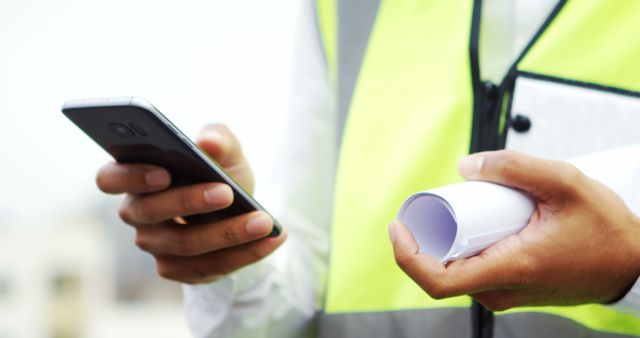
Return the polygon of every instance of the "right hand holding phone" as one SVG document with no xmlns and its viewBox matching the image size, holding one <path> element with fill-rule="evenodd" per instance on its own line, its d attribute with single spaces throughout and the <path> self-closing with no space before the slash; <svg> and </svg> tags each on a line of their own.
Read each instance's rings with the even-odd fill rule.
<svg viewBox="0 0 640 338">
<path fill-rule="evenodd" d="M 277 237 L 264 237 L 272 233 L 273 219 L 265 212 L 257 211 L 210 223 L 180 225 L 181 217 L 211 212 L 225 208 L 232 204 L 233 194 L 231 188 L 224 183 L 206 183 L 170 188 L 171 176 L 165 169 L 153 165 L 109 163 L 99 170 L 96 181 L 98 186 L 103 192 L 112 194 L 127 193 L 119 212 L 121 219 L 135 228 L 136 232 L 135 244 L 155 257 L 158 274 L 165 278 L 185 283 L 202 283 L 215 280 L 233 271 L 255 262 L 270 254 L 283 243 L 287 236 L 286 231 Z M 204 127 L 198 139 L 199 146 L 212 157 L 249 193 L 253 192 L 254 180 L 250 167 L 243 154 L 238 140 L 224 125 L 214 124 Z"/>
</svg>

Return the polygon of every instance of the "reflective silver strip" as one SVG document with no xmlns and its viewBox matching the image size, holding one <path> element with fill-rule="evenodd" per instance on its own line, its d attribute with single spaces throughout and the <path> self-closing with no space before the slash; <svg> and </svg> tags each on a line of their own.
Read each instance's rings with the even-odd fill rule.
<svg viewBox="0 0 640 338">
<path fill-rule="evenodd" d="M 337 75 L 338 73 L 337 85 L 338 135 L 342 135 L 347 115 L 349 110 L 352 97 L 369 39 L 376 17 L 380 0 L 337 0 Z"/>
<path fill-rule="evenodd" d="M 459 338 L 470 337 L 471 333 L 470 309 L 465 308 L 446 308 L 442 309 L 430 309 L 361 313 L 331 314 L 321 314 L 318 338 L 355 338 L 359 337 L 376 338 Z M 589 329 L 576 322 L 563 317 L 540 313 L 518 313 L 495 316 L 494 338 L 610 338 L 633 337 L 624 335 L 601 332 Z"/>
<path fill-rule="evenodd" d="M 342 134 L 354 90 L 365 53 L 381 0 L 337 0 L 336 26 L 337 42 L 336 50 L 337 64 L 337 97 L 338 119 L 338 135 Z M 312 6 L 315 13 L 314 17 L 316 22 L 318 40 L 322 43 L 319 13 L 316 6 Z M 325 51 L 323 56 L 328 67 Z"/>
<path fill-rule="evenodd" d="M 402 338 L 407 337 L 462 338 L 470 336 L 470 313 L 469 309 L 453 308 L 445 309 L 413 310 L 381 312 L 336 314 L 321 314 L 318 338 L 350 338 L 365 337 L 369 338 L 384 337 Z"/>
</svg>

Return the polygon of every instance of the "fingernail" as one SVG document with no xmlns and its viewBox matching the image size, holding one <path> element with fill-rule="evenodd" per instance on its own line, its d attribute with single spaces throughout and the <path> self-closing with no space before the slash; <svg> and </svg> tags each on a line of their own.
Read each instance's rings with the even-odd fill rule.
<svg viewBox="0 0 640 338">
<path fill-rule="evenodd" d="M 464 177 L 472 177 L 480 172 L 483 166 L 484 156 L 482 155 L 473 154 L 465 157 L 461 159 L 458 166 L 458 170 L 460 174 Z"/>
<path fill-rule="evenodd" d="M 169 184 L 170 177 L 166 171 L 161 169 L 156 169 L 145 174 L 144 178 L 147 185 L 155 187 L 159 187 L 164 186 Z"/>
<path fill-rule="evenodd" d="M 229 186 L 225 184 L 218 184 L 204 191 L 204 199 L 206 203 L 212 206 L 215 206 L 227 204 L 230 198 L 231 198 L 232 192 Z"/>
<path fill-rule="evenodd" d="M 248 221 L 246 226 L 246 230 L 248 234 L 253 236 L 264 235 L 270 233 L 273 227 L 273 222 L 271 218 L 267 214 L 261 213 L 257 216 L 255 216 Z"/>
<path fill-rule="evenodd" d="M 396 242 L 397 234 L 397 228 L 396 223 L 395 221 L 388 224 L 388 230 L 390 239 L 392 243 L 394 243 Z"/>
</svg>

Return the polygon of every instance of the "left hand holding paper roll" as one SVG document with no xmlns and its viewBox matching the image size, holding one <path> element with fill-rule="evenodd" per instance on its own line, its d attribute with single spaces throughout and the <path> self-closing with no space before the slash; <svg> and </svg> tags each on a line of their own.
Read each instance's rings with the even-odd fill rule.
<svg viewBox="0 0 640 338">
<path fill-rule="evenodd" d="M 468 294 L 488 308 L 498 311 L 520 306 L 551 305 L 569 305 L 612 302 L 622 297 L 640 275 L 640 221 L 614 192 L 598 182 L 584 175 L 572 165 L 565 162 L 540 159 L 511 151 L 496 151 L 472 154 L 460 162 L 459 171 L 466 179 L 488 181 L 519 189 L 530 194 L 536 201 L 535 212 L 523 230 L 496 243 L 475 256 L 444 264 L 427 254 L 419 252 L 419 247 L 408 228 L 397 220 L 388 226 L 397 265 L 431 296 L 437 299 Z"/>
</svg>

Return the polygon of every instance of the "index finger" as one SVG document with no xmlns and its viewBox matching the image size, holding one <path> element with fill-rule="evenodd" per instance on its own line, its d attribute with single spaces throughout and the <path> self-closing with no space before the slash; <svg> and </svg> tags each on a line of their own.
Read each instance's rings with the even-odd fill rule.
<svg viewBox="0 0 640 338">
<path fill-rule="evenodd" d="M 111 194 L 127 193 L 136 194 L 160 191 L 166 188 L 170 185 L 171 179 L 169 172 L 161 167 L 145 164 L 127 164 L 111 162 L 99 169 L 96 178 L 96 183 L 101 191 Z"/>
</svg>

